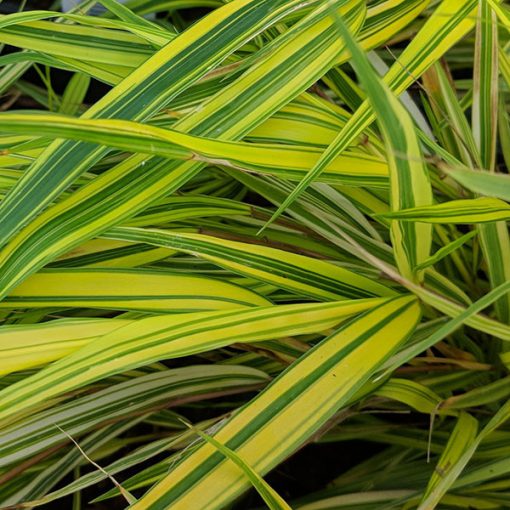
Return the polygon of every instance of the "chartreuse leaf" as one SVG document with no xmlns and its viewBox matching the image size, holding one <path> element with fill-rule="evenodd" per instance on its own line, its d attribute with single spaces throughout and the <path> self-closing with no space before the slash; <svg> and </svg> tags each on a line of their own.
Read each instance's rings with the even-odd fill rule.
<svg viewBox="0 0 510 510">
<path fill-rule="evenodd" d="M 110 118 L 140 120 L 149 117 L 173 97 L 182 92 L 210 69 L 221 62 L 230 54 L 258 33 L 296 7 L 298 0 L 243 0 L 227 4 L 203 18 L 177 37 L 139 67 L 122 82 L 87 111 L 83 118 Z M 36 216 L 80 175 L 107 153 L 105 149 L 92 144 L 57 140 L 51 144 L 29 169 L 0 205 L 0 214 L 3 219 L 0 229 L 0 236 L 4 244 L 23 225 Z"/>
<path fill-rule="evenodd" d="M 172 159 L 202 161 L 206 163 L 226 166 L 238 169 L 268 173 L 291 179 L 299 179 L 316 162 L 321 152 L 317 149 L 295 146 L 273 146 L 220 141 L 201 138 L 179 132 L 127 121 L 78 119 L 53 115 L 0 113 L 0 125 L 5 131 L 38 134 L 55 138 L 64 138 L 114 147 L 132 152 L 157 155 Z M 368 186 L 386 186 L 388 173 L 386 163 L 379 158 L 365 154 L 350 151 L 338 157 L 324 174 L 326 182 Z"/>
<path fill-rule="evenodd" d="M 367 8 L 367 18 L 362 28 L 360 35 L 360 44 L 365 51 L 379 46 L 384 42 L 389 40 L 406 27 L 429 6 L 430 0 L 388 0 L 374 4 L 370 4 Z"/>
<path fill-rule="evenodd" d="M 405 49 L 383 79 L 384 83 L 397 95 L 403 92 L 424 72 L 433 64 L 442 57 L 441 56 L 475 26 L 477 0 L 444 0 L 429 18 Z M 311 182 L 317 178 L 320 174 L 338 154 L 342 153 L 375 119 L 372 102 L 365 101 L 355 113 L 323 154 L 317 164 L 300 183 L 274 215 L 272 221 L 288 207 Z"/>
<path fill-rule="evenodd" d="M 61 268 L 72 267 L 120 268 L 125 269 L 152 263 L 170 257 L 174 254 L 171 250 L 140 245 L 134 245 L 131 243 L 97 238 L 85 242 L 68 252 L 59 257 L 54 261 L 53 266 Z"/>
<path fill-rule="evenodd" d="M 286 503 L 270 485 L 235 452 L 218 441 L 206 433 L 194 427 L 191 427 L 195 432 L 199 436 L 214 447 L 241 469 L 245 474 L 264 501 L 270 510 L 291 510 L 290 506 Z"/>
<path fill-rule="evenodd" d="M 0 420 L 4 421 L 40 402 L 111 375 L 149 364 L 158 360 L 180 357 L 219 348 L 235 343 L 255 342 L 293 335 L 323 331 L 337 324 L 346 318 L 371 308 L 381 302 L 381 298 L 316 304 L 304 304 L 260 307 L 223 312 L 204 312 L 185 314 L 156 316 L 135 321 L 128 326 L 99 338 L 81 349 L 35 374 L 0 391 Z"/>
<path fill-rule="evenodd" d="M 396 378 L 392 378 L 374 391 L 375 395 L 399 401 L 416 410 L 423 413 L 432 414 L 436 412 L 441 402 L 441 398 L 431 390 L 425 386 L 414 381 L 410 380 Z"/>
<path fill-rule="evenodd" d="M 157 179 L 151 189 L 148 185 L 151 173 L 147 165 L 144 171 L 144 194 L 139 193 L 138 184 L 138 177 L 129 177 L 128 168 L 138 175 L 138 164 L 144 160 L 134 160 L 130 165 L 121 165 L 112 174 L 99 178 L 97 184 L 75 195 L 68 205 L 44 214 L 30 229 L 42 234 L 41 225 L 47 222 L 49 217 L 59 215 L 66 223 L 67 246 L 57 245 L 52 238 L 51 251 L 54 255 L 56 249 L 64 251 L 77 244 L 77 239 L 82 239 L 83 234 L 78 235 L 68 221 L 69 207 L 79 203 L 83 213 L 81 217 L 89 226 L 87 236 L 92 237 L 94 229 L 103 229 L 114 221 L 105 211 L 95 217 L 101 219 L 101 225 L 91 225 L 92 203 L 85 203 L 85 197 L 90 197 L 96 205 L 101 203 L 101 207 L 114 207 L 116 222 L 124 215 L 136 212 L 135 198 L 139 208 L 144 206 L 148 196 L 156 197 L 168 189 L 168 182 L 173 187 L 180 184 L 177 174 L 171 173 L 158 162 L 151 176 Z M 272 55 L 264 65 L 266 70 L 271 70 L 275 75 L 275 83 L 279 87 L 266 95 L 266 103 L 260 105 L 260 110 L 275 109 L 284 96 L 296 88 L 296 83 L 290 82 L 283 88 L 280 76 L 289 76 L 289 72 L 299 69 L 283 50 L 276 55 Z M 382 10 L 381 14 L 382 18 L 373 24 L 374 32 L 372 43 L 376 43 L 376 33 L 381 38 L 385 33 L 374 29 L 378 23 L 385 26 L 389 33 L 408 22 L 424 7 L 423 2 L 396 2 L 390 2 L 388 11 Z M 224 96 L 232 93 L 228 88 L 218 96 L 218 102 L 213 102 L 199 112 L 195 112 L 190 118 L 199 120 L 203 118 L 203 123 L 209 130 L 211 125 L 207 116 L 221 118 L 221 127 L 214 127 L 214 132 L 229 126 L 228 122 L 253 122 L 252 118 L 242 114 L 241 104 L 237 101 L 236 105 L 239 116 L 228 121 L 221 113 L 222 109 L 221 104 L 225 102 Z M 254 83 L 251 74 L 230 88 L 243 92 L 244 106 L 254 113 L 254 103 L 246 93 L 246 88 L 251 86 L 254 97 L 259 94 L 257 87 L 267 87 L 267 75 L 260 72 L 260 84 Z M 80 225 L 80 214 L 74 209 L 71 215 L 75 224 Z M 44 252 L 38 240 L 36 253 L 38 258 L 44 258 Z M 36 239 L 33 235 L 26 236 L 26 232 L 19 235 L 19 240 Z M 310 61 L 317 65 L 323 62 L 310 55 Z M 114 191 L 112 185 L 117 187 L 119 198 L 113 199 Z M 324 56 L 320 46 L 314 47 L 323 60 Z M 99 191 L 107 196 L 107 201 L 96 196 Z M 311 68 L 303 63 L 303 68 L 308 74 Z M 320 43 L 328 46 L 328 40 L 323 38 Z M 230 96 L 226 104 L 234 103 L 234 99 Z M 56 228 L 52 228 L 52 237 L 57 234 Z M 281 60 L 279 69 L 273 66 Z M 182 127 L 191 126 L 189 122 L 185 122 Z M 241 123 L 237 129 L 246 129 Z M 269 99 L 274 102 L 271 105 L 267 104 Z M 303 42 L 295 46 L 300 49 Z M 300 61 L 304 57 L 300 50 Z M 49 241 L 49 237 L 45 234 L 44 239 Z M 160 179 L 166 179 L 166 184 Z M 229 133 L 233 133 L 232 128 Z"/>
<path fill-rule="evenodd" d="M 393 29 L 397 28 L 397 25 L 402 23 L 418 13 L 417 6 L 416 2 L 412 2 L 412 6 L 398 1 L 397 10 L 392 8 L 396 6 L 392 6 L 391 15 L 384 18 L 385 23 L 391 20 L 394 26 Z M 127 170 L 126 165 L 124 165 L 117 170 L 119 170 L 118 175 L 122 177 L 122 182 L 118 181 L 119 189 L 122 193 L 122 200 L 126 200 L 129 195 L 127 188 L 127 186 L 131 184 L 136 183 L 136 180 L 129 178 Z M 90 188 L 90 192 L 95 193 L 97 189 L 106 194 L 109 198 L 113 196 L 112 195 L 113 189 L 104 189 L 108 185 L 108 179 L 105 179 L 105 182 L 98 182 L 96 186 Z M 143 204 L 143 200 L 145 200 L 144 195 L 140 194 L 138 188 L 133 188 L 133 197 L 136 197 L 140 205 Z M 70 226 L 68 220 L 66 220 L 66 227 L 68 234 L 68 238 L 73 240 L 69 246 L 70 247 L 76 243 L 77 236 L 73 234 L 72 236 L 68 229 Z M 103 200 L 98 201 L 94 200 L 95 203 L 101 203 L 103 207 L 108 203 L 117 205 L 118 201 L 112 199 L 107 201 Z M 91 211 L 91 204 L 86 204 L 83 209 L 86 213 L 87 218 L 90 218 Z M 38 226 L 34 225 L 34 227 L 38 232 L 42 233 L 42 229 L 40 228 L 40 224 L 44 222 L 44 215 L 40 223 L 38 221 Z M 40 240 L 37 244 L 37 253 L 40 257 L 43 253 L 41 250 Z M 246 96 L 246 90 L 244 89 L 245 85 L 241 82 L 238 87 Z M 253 111 L 253 101 L 246 100 L 246 105 L 249 106 L 250 110 Z M 80 203 L 80 195 L 75 196 L 77 197 L 73 197 L 72 202 L 75 203 Z M 135 211 L 131 200 L 130 206 L 124 209 L 126 211 Z M 157 187 L 157 193 L 161 193 L 165 188 L 160 185 L 161 183 Z M 212 112 L 216 113 L 217 108 L 215 104 L 212 104 L 210 108 Z M 144 185 L 147 185 L 148 181 L 148 176 L 147 172 L 144 176 Z M 109 218 L 103 213 L 97 216 L 100 217 L 103 224 L 104 218 Z M 273 59 L 268 62 L 267 67 L 274 66 Z M 79 217 L 76 211 L 72 212 L 72 216 L 78 219 Z M 227 127 L 227 124 L 224 117 L 222 119 L 222 125 Z M 23 239 L 31 238 L 35 240 L 32 236 L 23 235 Z M 122 211 L 118 206 L 116 211 L 118 217 L 118 213 L 122 213 Z M 154 191 L 146 194 L 148 196 L 154 196 Z M 166 167 L 163 175 L 168 176 L 168 172 L 166 169 Z M 279 84 L 279 88 L 278 92 L 281 93 L 282 88 Z M 288 66 L 292 66 L 292 61 L 289 60 Z M 264 75 L 264 86 L 266 86 L 266 78 Z M 306 70 L 308 73 L 311 69 L 307 66 Z M 55 249 L 54 243 L 52 246 L 52 253 Z M 133 171 L 137 171 L 136 165 L 133 169 Z M 403 6 L 404 11 L 400 11 Z M 52 233 L 56 230 L 52 228 Z M 274 99 L 275 95 L 274 93 L 272 99 Z M 201 111 L 199 114 L 203 116 Z M 248 82 L 248 79 L 243 81 Z M 403 17 L 399 15 L 404 14 Z M 109 181 L 112 182 L 111 177 Z M 378 33 L 381 34 L 380 30 Z M 45 238 L 50 239 L 45 236 Z M 320 48 L 317 50 L 320 51 Z M 287 60 L 284 61 L 287 63 Z M 153 189 L 156 190 L 156 187 Z M 67 216 L 67 212 L 65 215 Z M 255 93 L 255 87 L 254 90 Z M 172 178 L 173 181 L 173 175 Z"/>
<path fill-rule="evenodd" d="M 109 238 L 127 241 L 145 243 L 169 248 L 198 256 L 239 273 L 286 289 L 323 300 L 337 300 L 343 298 L 366 298 L 378 296 L 393 296 L 396 292 L 378 282 L 328 262 L 269 247 L 227 240 L 201 234 L 185 233 L 151 229 L 123 228 L 119 227 L 110 231 L 106 234 Z"/>
<path fill-rule="evenodd" d="M 53 66 L 73 70 L 78 70 L 114 86 L 123 79 L 135 68 L 155 53 L 153 46 L 159 48 L 175 37 L 170 31 L 159 29 L 95 17 L 66 14 L 65 18 L 79 24 L 77 25 L 63 24 L 55 29 L 53 23 L 42 21 L 29 21 L 48 18 L 57 14 L 50 11 L 33 11 L 3 17 L 4 25 L 10 25 L 8 29 L 0 30 L 0 38 L 16 46 L 33 50 L 3 56 L 4 60 L 17 58 L 21 66 L 30 64 L 27 59 L 38 61 L 50 60 Z M 393 34 L 407 25 L 427 6 L 427 2 L 420 0 L 388 0 L 368 10 L 369 19 L 363 28 L 362 38 L 364 47 L 371 48 L 387 40 Z M 104 28 L 116 28 L 114 36 Z M 13 69 L 16 74 L 27 69 L 22 67 L 21 70 Z M 174 7 L 176 0 L 170 0 Z M 84 8 L 81 2 L 80 11 Z"/>
<path fill-rule="evenodd" d="M 138 155 L 123 161 L 71 196 L 51 207 L 18 233 L 0 253 L 0 261 L 5 269 L 0 276 L 0 294 L 49 261 L 83 241 L 147 207 L 151 202 L 177 189 L 199 172 L 201 164 L 189 162 L 170 162 L 163 158 Z M 204 104 L 174 124 L 174 130 L 225 139 L 238 139 L 315 82 L 343 52 L 343 43 L 338 38 L 327 8 L 323 7 L 313 11 L 278 38 L 279 44 L 238 79 L 223 89 Z M 87 118 L 96 117 L 95 110 L 105 107 L 102 117 L 112 117 L 114 104 L 121 103 L 123 112 L 129 103 L 122 91 L 134 84 L 126 93 L 137 104 L 136 89 L 145 97 L 153 97 L 152 87 L 161 92 L 147 110 L 144 104 L 144 115 L 131 112 L 130 117 L 135 120 L 144 118 L 161 106 L 189 83 L 188 79 L 224 58 L 228 50 L 223 39 L 216 37 L 215 30 L 222 32 L 224 26 L 227 35 L 233 38 L 231 51 L 250 36 L 269 25 L 290 9 L 302 4 L 295 0 L 282 3 L 280 10 L 271 2 L 243 0 L 225 5 L 204 18 L 167 45 L 87 113 Z M 28 181 L 30 174 L 35 180 L 40 178 L 58 195 L 64 187 L 106 153 L 96 148 L 91 152 L 91 144 L 77 142 L 70 145 L 56 141 L 52 151 L 43 153 L 1 204 L 0 211 L 19 192 L 27 201 L 34 188 Z M 360 0 L 344 0 L 338 8 L 353 29 L 358 31 L 364 19 L 366 5 Z M 198 40 L 197 45 L 207 47 L 207 56 L 202 67 L 193 62 L 194 37 Z M 185 63 L 182 75 L 173 73 L 172 65 L 182 57 Z M 68 151 L 73 155 L 60 162 L 56 171 L 52 166 L 61 151 Z M 158 72 L 160 60 L 169 59 L 163 66 L 165 79 L 173 83 L 170 89 Z M 65 229 L 55 229 L 56 222 L 65 222 Z M 255 25 L 249 16 L 262 17 Z M 142 71 L 152 73 L 146 80 Z M 43 208 L 48 192 L 43 200 L 38 207 Z M 19 266 L 20 254 L 26 262 Z M 26 212 L 17 211 L 27 220 Z M 116 111 L 115 117 L 126 117 Z M 141 78 L 140 85 L 132 83 Z M 3 226 L 10 222 L 6 216 Z M 236 23 L 239 16 L 244 23 Z M 45 177 L 49 171 L 52 179 Z"/>
<path fill-rule="evenodd" d="M 339 30 L 352 57 L 352 63 L 365 89 L 374 110 L 387 147 L 390 175 L 391 209 L 395 211 L 432 204 L 432 191 L 427 168 L 424 162 L 417 135 L 410 115 L 382 82 L 364 54 L 356 44 L 342 20 L 337 19 Z M 396 261 L 401 274 L 407 278 L 414 279 L 416 267 L 429 257 L 432 238 L 432 231 L 430 225 L 418 224 L 414 223 L 410 225 L 399 221 L 392 221 L 390 232 Z M 417 278 L 422 280 L 423 276 Z"/>
<path fill-rule="evenodd" d="M 192 218 L 203 218 L 209 216 L 219 216 L 223 217 L 232 216 L 250 216 L 254 209 L 248 204 L 235 200 L 205 195 L 187 195 L 185 196 L 174 196 L 162 199 L 151 206 L 147 208 L 135 217 L 127 221 L 126 225 L 143 227 L 147 226 L 158 225 L 185 220 Z M 125 243 L 127 246 L 131 243 Z"/>
<path fill-rule="evenodd" d="M 0 327 L 0 354 L 2 361 L 0 368 L 0 375 L 4 375 L 14 371 L 22 370 L 46 364 L 66 356 L 93 341 L 121 327 L 131 323 L 133 321 L 122 319 L 100 319 L 78 318 L 76 319 L 61 319 L 41 324 L 27 325 L 6 325 Z"/>
<path fill-rule="evenodd" d="M 503 201 L 495 198 L 481 197 L 483 198 L 455 200 L 438 204 L 400 210 L 381 214 L 381 217 L 396 219 L 403 221 L 410 221 L 432 223 L 467 223 L 465 224 L 492 222 L 501 220 L 505 221 L 510 219 L 510 205 Z"/>
<path fill-rule="evenodd" d="M 31 415 L 2 430 L 0 434 L 0 465 L 5 466 L 32 456 L 65 440 L 59 430 L 53 426 L 58 425 L 73 437 L 91 430 L 99 424 L 109 421 L 117 421 L 137 414 L 146 412 L 176 403 L 223 394 L 231 394 L 246 391 L 250 391 L 265 385 L 268 381 L 268 375 L 250 367 L 211 365 L 196 365 L 166 370 L 134 378 L 53 407 Z"/>
<path fill-rule="evenodd" d="M 288 499 L 293 508 L 417 508 L 430 476 L 435 508 L 496 508 L 508 506 L 508 431 L 505 427 L 467 446 L 464 438 L 451 436 L 457 419 L 465 410 L 486 426 L 508 395 L 506 376 L 510 355 L 500 351 L 510 339 L 510 327 L 493 304 L 508 297 L 509 280 L 491 289 L 490 266 L 506 262 L 510 255 L 481 244 L 480 230 L 498 224 L 495 247 L 505 239 L 508 186 L 505 164 L 510 160 L 507 105 L 509 77 L 508 36 L 501 18 L 509 8 L 496 0 L 310 0 L 276 3 L 259 0 L 129 0 L 124 9 L 116 0 L 104 0 L 118 16 L 73 16 L 54 30 L 53 12 L 33 12 L 0 18 L 0 44 L 12 37 L 23 51 L 0 56 L 0 87 L 3 92 L 0 143 L 0 196 L 35 191 L 10 219 L 9 235 L 0 253 L 0 354 L 5 361 L 0 374 L 0 506 L 35 507 L 72 495 L 75 509 L 121 495 L 107 480 L 121 472 L 121 485 L 143 499 L 137 508 L 191 508 L 244 506 L 233 499 L 252 486 L 246 472 L 231 460 L 232 454 L 260 482 L 272 468 L 309 442 L 321 440 L 341 450 L 361 439 L 383 444 L 384 450 L 357 463 L 326 488 L 296 500 Z M 408 117 L 389 126 L 418 134 L 424 155 L 414 158 L 391 149 L 379 125 L 362 79 L 377 76 L 366 66 L 355 84 L 346 64 L 349 57 L 331 10 L 335 8 L 380 76 L 391 69 L 384 80 L 415 120 L 410 131 Z M 388 163 L 399 158 L 428 167 L 434 195 L 429 203 L 393 208 Z M 433 229 L 432 247 L 409 272 L 397 269 L 389 231 L 396 226 Z M 262 238 L 255 235 L 302 178 L 339 143 L 346 144 Z M 100 115 L 75 119 L 101 95 L 91 77 L 119 86 L 107 98 L 122 115 L 103 114 L 110 105 L 100 101 Z M 184 429 L 166 405 L 177 405 L 220 449 Z M 406 288 L 424 303 L 426 319 L 403 345 L 398 342 L 418 318 L 417 305 L 401 297 Z M 437 471 L 424 459 L 429 450 L 439 459 L 450 436 L 455 447 Z M 53 144 L 61 159 L 41 164 L 24 191 L 19 187 Z M 152 24 L 137 17 L 152 8 L 171 12 Z M 202 29 L 199 49 L 186 37 L 196 17 Z M 76 74 L 66 90 L 54 81 L 60 68 Z M 236 28 L 259 7 L 258 28 Z M 21 76 L 35 62 L 43 86 L 30 84 L 32 73 Z M 210 377 L 212 370 L 241 366 L 238 374 Z M 369 179 L 375 162 L 385 168 L 384 180 Z M 78 446 L 107 471 L 91 469 Z M 130 78 L 153 59 L 154 66 L 135 82 Z M 246 371 L 264 371 L 252 385 Z M 259 395 L 269 377 L 277 382 Z M 499 110 L 495 112 L 494 92 L 499 88 Z M 42 111 L 15 111 L 36 104 Z M 192 378 L 182 376 L 190 367 L 197 370 Z M 429 421 L 436 416 L 429 444 Z M 236 27 L 228 25 L 239 8 Z M 495 50 L 501 75 L 496 80 Z M 351 319 L 334 337 L 322 341 Z"/>
<path fill-rule="evenodd" d="M 373 372 L 412 332 L 420 316 L 419 306 L 414 299 L 407 296 L 391 300 L 353 320 L 304 355 L 257 397 L 235 415 L 214 435 L 214 439 L 237 453 L 245 462 L 262 475 L 292 453 L 305 442 L 368 380 Z M 186 457 L 160 482 L 131 508 L 149 510 L 160 508 L 195 508 L 203 503 L 203 495 L 207 493 L 210 510 L 222 508 L 249 486 L 245 475 L 210 444 L 205 444 Z"/>
<path fill-rule="evenodd" d="M 168 272 L 143 269 L 55 269 L 41 272 L 31 276 L 14 289 L 7 298 L 0 302 L 0 308 L 69 307 L 80 307 L 125 310 L 141 310 L 156 312 L 184 312 L 206 310 L 217 310 L 251 306 L 262 306 L 270 304 L 266 299 L 249 290 L 227 282 L 204 277 L 173 274 Z"/>
<path fill-rule="evenodd" d="M 31 11 L 0 17 L 0 40 L 8 44 L 29 50 L 45 53 L 53 56 L 70 58 L 72 62 L 76 60 L 99 64 L 113 64 L 128 70 L 140 65 L 154 53 L 153 47 L 141 38 L 128 32 L 97 27 L 89 27 L 44 21 L 31 21 L 43 18 L 49 17 L 51 13 Z M 81 21 L 84 17 L 78 16 L 73 18 L 77 21 Z"/>
</svg>

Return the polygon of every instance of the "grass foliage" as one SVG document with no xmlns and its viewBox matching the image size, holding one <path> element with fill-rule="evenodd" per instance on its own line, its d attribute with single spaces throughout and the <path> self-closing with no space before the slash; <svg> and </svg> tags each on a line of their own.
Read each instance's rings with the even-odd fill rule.
<svg viewBox="0 0 510 510">
<path fill-rule="evenodd" d="M 133 0 L 99 0 L 106 13 L 89 15 L 96 2 L 88 0 L 64 15 L 57 0 L 48 10 L 25 10 L 0 16 L 0 152 L 0 508 L 130 508 L 136 510 L 298 509 L 303 510 L 510 509 L 510 241 L 508 225 L 510 218 L 510 9 L 498 0 Z M 297 478 L 291 484 L 281 472 Z"/>
</svg>

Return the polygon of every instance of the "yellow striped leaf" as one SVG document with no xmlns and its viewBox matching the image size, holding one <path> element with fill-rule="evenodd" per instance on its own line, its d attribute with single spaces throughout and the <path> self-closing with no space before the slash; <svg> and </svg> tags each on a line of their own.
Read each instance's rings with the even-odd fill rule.
<svg viewBox="0 0 510 510">
<path fill-rule="evenodd" d="M 203 277 L 174 274 L 168 272 L 142 269 L 134 270 L 102 269 L 63 269 L 47 270 L 33 275 L 16 287 L 7 298 L 0 302 L 0 308 L 71 307 L 100 308 L 122 310 L 137 310 L 157 312 L 183 312 L 207 310 L 218 310 L 252 306 L 262 306 L 270 304 L 266 299 L 249 290 L 223 281 Z"/>
<path fill-rule="evenodd" d="M 336 300 L 344 298 L 366 298 L 378 296 L 394 296 L 395 291 L 374 280 L 325 261 L 269 247 L 217 238 L 201 234 L 185 233 L 151 229 L 119 228 L 110 231 L 107 236 L 114 239 L 136 242 L 141 242 L 169 248 L 198 256 L 239 273 L 286 289 L 323 300 Z"/>
<path fill-rule="evenodd" d="M 139 320 L 110 334 L 106 334 L 72 354 L 29 377 L 0 391 L 0 421 L 4 422 L 15 415 L 51 398 L 111 375 L 146 365 L 159 360 L 186 356 L 227 346 L 233 343 L 256 342 L 294 335 L 324 331 L 351 316 L 373 307 L 381 302 L 381 298 L 347 301 L 320 304 L 306 304 L 260 307 L 224 312 L 203 312 L 173 315 L 162 315 Z"/>
<path fill-rule="evenodd" d="M 413 298 L 402 297 L 390 301 L 350 322 L 310 351 L 279 377 L 263 392 L 229 420 L 213 437 L 232 450 L 260 474 L 265 473 L 295 451 L 356 393 L 375 370 L 412 332 L 420 316 L 419 306 Z M 201 446 L 183 460 L 159 483 L 131 508 L 149 510 L 165 508 L 179 509 L 200 508 L 206 503 L 210 510 L 223 508 L 249 486 L 243 472 L 225 459 L 213 446 L 207 444 Z"/>
<path fill-rule="evenodd" d="M 401 221 L 411 221 L 431 223 L 482 223 L 510 219 L 510 205 L 501 200 L 493 198 L 483 197 L 484 198 L 456 200 L 434 205 L 405 209 L 394 212 L 381 214 L 380 216 L 388 218 L 397 219 Z"/>
</svg>

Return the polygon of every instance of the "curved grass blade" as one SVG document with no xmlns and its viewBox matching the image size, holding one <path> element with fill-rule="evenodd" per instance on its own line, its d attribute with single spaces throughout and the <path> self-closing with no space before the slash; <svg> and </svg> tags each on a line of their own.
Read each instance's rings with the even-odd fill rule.
<svg viewBox="0 0 510 510">
<path fill-rule="evenodd" d="M 371 308 L 381 302 L 380 298 L 346 301 L 321 304 L 302 304 L 252 308 L 247 310 L 239 309 L 227 312 L 205 312 L 186 314 L 157 316 L 135 321 L 130 325 L 108 335 L 103 336 L 74 353 L 27 378 L 0 391 L 0 420 L 4 423 L 21 412 L 25 412 L 37 404 L 58 395 L 112 375 L 146 365 L 159 360 L 186 356 L 227 346 L 233 343 L 245 343 L 256 342 L 294 335 L 323 331 L 341 322 L 346 318 Z"/>
<path fill-rule="evenodd" d="M 108 478 L 101 470 L 95 470 L 85 474 L 69 484 L 61 488 L 49 493 L 42 486 L 45 482 L 45 472 L 31 482 L 29 486 L 24 486 L 13 498 L 21 499 L 25 502 L 18 506 L 30 508 L 46 504 L 65 496 L 75 493 L 104 480 Z M 114 475 L 126 469 L 131 468 L 152 459 L 158 455 L 162 454 L 173 447 L 178 447 L 186 443 L 191 434 L 189 431 L 174 433 L 170 437 L 154 441 L 141 447 L 106 466 L 103 470 L 110 474 Z M 32 498 L 40 498 L 35 500 Z"/>
<path fill-rule="evenodd" d="M 374 370 L 402 343 L 413 330 L 420 317 L 419 305 L 411 297 L 402 297 L 390 301 L 352 321 L 309 351 L 280 376 L 263 392 L 229 420 L 213 437 L 239 455 L 260 474 L 264 474 L 296 450 L 346 403 L 369 379 Z M 211 444 L 201 446 L 177 465 L 174 470 L 136 503 L 132 508 L 150 510 L 170 507 L 175 510 L 202 507 L 206 496 L 210 510 L 222 508 L 249 487 L 243 472 L 235 468 Z"/>
<path fill-rule="evenodd" d="M 463 186 L 473 192 L 491 197 L 495 197 L 510 202 L 510 176 L 506 174 L 491 173 L 487 171 L 478 170 L 478 171 L 468 169 L 454 168 L 447 169 L 442 167 L 445 172 Z"/>
<path fill-rule="evenodd" d="M 405 404 L 413 409 L 426 414 L 432 414 L 436 413 L 442 399 L 435 393 L 427 387 L 414 381 L 410 380 L 395 378 L 391 378 L 379 388 L 374 391 L 374 395 L 381 397 L 392 399 Z"/>
<path fill-rule="evenodd" d="M 0 375 L 5 375 L 9 373 L 34 367 L 41 366 L 66 356 L 97 339 L 132 322 L 125 319 L 94 319 L 82 318 L 80 319 L 61 319 L 41 324 L 29 325 L 6 325 L 0 327 L 0 356 L 2 360 L 0 367 Z"/>
<path fill-rule="evenodd" d="M 14 289 L 7 298 L 0 302 L 0 308 L 78 307 L 161 312 L 184 312 L 206 310 L 216 310 L 269 305 L 269 301 L 248 289 L 223 281 L 203 277 L 174 274 L 163 271 L 140 269 L 133 270 L 105 269 L 69 269 L 47 270 L 33 275 Z"/>
<path fill-rule="evenodd" d="M 236 169 L 264 173 L 274 171 L 275 174 L 285 178 L 298 179 L 316 162 L 320 154 L 318 149 L 295 146 L 275 146 L 238 142 L 228 142 L 202 138 L 170 130 L 127 121 L 78 119 L 55 115 L 2 113 L 0 117 L 0 126 L 7 131 L 61 138 L 93 143 L 138 153 L 151 154 L 179 160 L 196 161 L 230 167 Z M 366 154 L 350 151 L 338 157 L 324 173 L 325 181 L 354 185 L 371 186 L 386 186 L 388 172 L 386 163 L 382 159 Z"/>
<path fill-rule="evenodd" d="M 472 389 L 462 394 L 451 396 L 441 403 L 441 409 L 464 409 L 489 404 L 510 396 L 510 376 L 507 376 L 486 385 Z"/>
<path fill-rule="evenodd" d="M 378 296 L 394 296 L 396 292 L 380 283 L 325 261 L 273 248 L 223 239 L 201 234 L 184 233 L 150 229 L 123 228 L 119 227 L 107 233 L 107 237 L 124 241 L 141 242 L 169 248 L 198 256 L 246 276 L 315 298 L 325 300 L 366 298 Z"/>
<path fill-rule="evenodd" d="M 182 403 L 257 389 L 268 383 L 268 375 L 258 370 L 242 366 L 198 365 L 172 369 L 134 378 L 48 409 L 18 421 L 0 433 L 0 466 L 5 466 L 25 459 L 64 441 L 62 433 L 53 426 L 57 425 L 74 437 L 105 423 L 119 420 Z"/>
<path fill-rule="evenodd" d="M 291 508 L 265 480 L 238 455 L 232 450 L 227 447 L 216 440 L 211 436 L 200 430 L 190 426 L 193 431 L 203 439 L 213 446 L 240 468 L 245 474 L 264 501 L 270 510 L 291 510 Z"/>
<path fill-rule="evenodd" d="M 468 224 L 510 220 L 510 205 L 501 200 L 492 198 L 482 197 L 483 198 L 455 200 L 439 204 L 400 210 L 378 215 L 387 218 L 397 219 L 401 221 L 411 221 L 433 223 L 464 223 Z"/>
<path fill-rule="evenodd" d="M 451 483 L 451 479 L 459 475 L 457 468 L 461 459 L 472 446 L 475 440 L 478 429 L 478 421 L 469 414 L 465 412 L 461 412 L 457 421 L 456 425 L 440 458 L 419 506 L 417 510 L 433 510 L 440 502 L 448 487 Z"/>
<path fill-rule="evenodd" d="M 453 241 L 447 244 L 438 250 L 427 259 L 421 264 L 417 266 L 417 270 L 426 269 L 440 261 L 447 256 L 453 253 L 469 240 L 477 235 L 477 231 L 474 230 L 459 237 Z"/>
<path fill-rule="evenodd" d="M 56 484 L 83 461 L 83 456 L 80 450 L 74 448 L 60 458 L 32 480 L 25 484 L 16 492 L 0 502 L 2 506 L 16 505 L 22 507 L 26 505 L 19 502 L 26 499 L 26 495 L 40 494 L 46 492 L 49 488 Z M 80 447 L 89 455 L 100 449 L 116 438 L 121 434 L 132 428 L 144 419 L 143 415 L 130 420 L 125 420 L 105 426 L 95 432 L 93 432 L 84 438 L 80 438 Z"/>
<path fill-rule="evenodd" d="M 457 449 L 456 450 L 454 457 L 440 479 L 435 475 L 431 480 L 431 484 L 420 505 L 418 510 L 424 510 L 433 509 L 442 496 L 453 486 L 465 467 L 478 449 L 481 443 L 487 439 L 495 430 L 506 422 L 510 417 L 510 401 L 507 401 L 493 416 L 478 434 L 469 441 L 465 441 L 464 446 L 459 452 L 458 447 L 462 441 L 461 431 L 457 430 L 458 443 L 455 444 L 447 443 Z M 457 485 L 462 486 L 461 479 Z M 462 413 L 461 416 L 466 415 L 468 413 Z M 475 418 L 470 417 L 472 421 Z M 473 424 L 470 428 L 474 428 Z"/>
<path fill-rule="evenodd" d="M 342 20 L 338 18 L 337 22 L 339 30 L 352 57 L 352 62 L 367 93 L 373 109 L 377 115 L 377 120 L 382 132 L 388 152 L 390 172 L 391 208 L 395 211 L 432 204 L 432 191 L 427 167 L 424 163 L 419 141 L 411 118 L 405 109 L 382 82 L 366 57 L 356 44 Z M 416 267 L 428 258 L 432 241 L 432 228 L 428 225 L 414 224 L 412 229 L 405 223 L 393 220 L 390 231 L 397 266 L 404 277 L 421 281 L 423 276 L 415 275 Z"/>
</svg>

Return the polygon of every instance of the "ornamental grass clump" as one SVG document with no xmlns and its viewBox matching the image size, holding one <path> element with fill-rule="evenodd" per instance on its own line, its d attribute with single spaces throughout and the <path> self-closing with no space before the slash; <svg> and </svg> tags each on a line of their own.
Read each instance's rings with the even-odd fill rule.
<svg viewBox="0 0 510 510">
<path fill-rule="evenodd" d="M 18 11 L 0 16 L 0 92 L 0 509 L 43 508 L 164 510 L 280 509 L 319 510 L 503 509 L 510 507 L 510 267 L 510 36 L 510 9 L 499 0 L 87 0 L 63 13 L 57 0 L 46 10 L 20 2 Z"/>
</svg>

